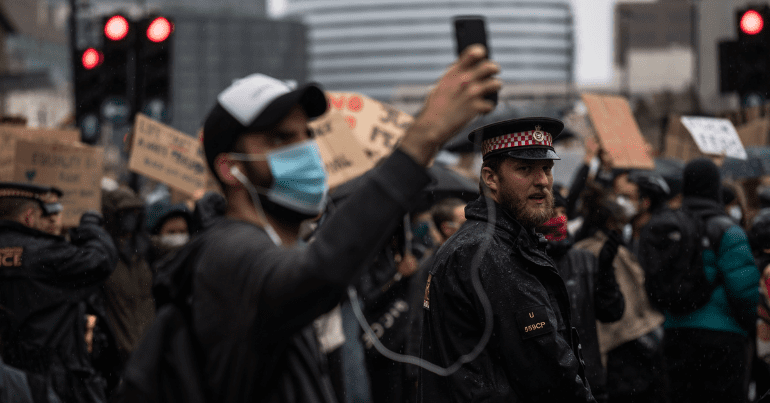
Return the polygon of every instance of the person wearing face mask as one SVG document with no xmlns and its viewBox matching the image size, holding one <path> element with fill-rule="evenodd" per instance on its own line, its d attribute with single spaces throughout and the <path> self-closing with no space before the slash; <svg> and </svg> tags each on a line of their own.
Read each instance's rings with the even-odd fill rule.
<svg viewBox="0 0 770 403">
<path fill-rule="evenodd" d="M 105 309 L 123 362 L 127 360 L 155 316 L 154 300 L 151 292 L 153 276 L 148 260 L 150 241 L 143 229 L 144 202 L 127 186 L 103 193 L 102 208 L 105 218 L 105 227 L 112 237 L 118 249 L 120 259 L 114 272 L 105 283 L 103 293 Z"/>
<path fill-rule="evenodd" d="M 638 258 L 639 244 L 641 232 L 655 213 L 666 207 L 666 202 L 671 195 L 671 191 L 667 183 L 660 175 L 644 171 L 634 171 L 629 176 L 629 182 L 636 187 L 636 200 L 631 201 L 631 199 L 619 196 L 616 200 L 619 204 L 623 205 L 630 220 L 631 235 L 626 243 L 630 251 Z M 622 199 L 625 203 L 621 204 Z"/>
<path fill-rule="evenodd" d="M 188 317 L 191 338 L 196 339 L 200 356 L 200 373 L 211 401 L 336 402 L 325 357 L 321 352 L 313 321 L 339 304 L 347 288 L 380 251 L 431 180 L 426 167 L 441 147 L 476 116 L 493 110 L 493 103 L 484 99 L 484 94 L 500 89 L 497 65 L 486 59 L 483 46 L 470 46 L 440 79 L 391 156 L 387 157 L 335 211 L 323 220 L 310 243 L 297 243 L 301 222 L 325 212 L 328 190 L 324 165 L 307 123 L 327 111 L 327 99 L 318 85 L 308 84 L 292 89 L 282 81 L 256 73 L 236 81 L 219 94 L 204 123 L 202 143 L 208 165 L 221 184 L 227 203 L 225 214 L 199 233 L 159 270 L 154 294 L 175 301 L 177 283 L 159 281 L 178 273 L 189 276 L 191 294 L 174 305 Z M 181 400 L 189 385 L 178 385 L 177 394 L 151 387 L 140 392 L 141 380 L 124 382 L 123 396 L 130 401 L 146 401 L 149 392 L 159 401 Z M 131 358 L 135 365 L 150 369 L 138 354 Z M 159 302 L 159 313 L 172 312 L 173 308 Z"/>
<path fill-rule="evenodd" d="M 184 204 L 179 204 L 173 205 L 167 201 L 162 200 L 150 205 L 147 209 L 145 226 L 148 230 L 150 235 L 151 243 L 148 260 L 151 266 L 159 259 L 180 248 L 188 242 L 190 237 L 190 229 L 192 217 L 190 212 Z"/>
<path fill-rule="evenodd" d="M 564 280 L 568 291 L 573 319 L 581 341 L 583 355 L 586 365 L 586 376 L 591 386 L 592 393 L 598 402 L 607 402 L 606 383 L 606 372 L 602 363 L 596 326 L 598 321 L 605 323 L 611 323 L 621 319 L 625 308 L 625 303 L 616 280 L 612 264 L 621 243 L 620 235 L 614 232 L 608 232 L 608 237 L 601 249 L 598 258 L 586 250 L 573 248 L 574 238 L 566 232 L 568 200 L 555 191 L 554 196 L 554 217 L 537 229 L 542 232 L 548 241 L 546 250 L 548 254 L 556 263 L 559 273 Z"/>
<path fill-rule="evenodd" d="M 611 323 L 597 323 L 597 332 L 601 357 L 607 371 L 606 390 L 609 402 L 665 402 L 666 396 L 665 380 L 662 376 L 663 367 L 662 342 L 662 327 L 664 316 L 652 307 L 645 290 L 645 273 L 635 257 L 626 246 L 621 243 L 612 264 L 616 280 L 619 285 L 625 304 L 625 309 L 621 318 Z M 615 202 L 615 198 L 599 187 L 589 185 L 583 195 L 583 213 L 585 220 L 584 227 L 592 231 L 589 237 L 575 244 L 574 248 L 587 250 L 600 260 L 603 247 L 612 238 L 609 234 L 618 234 L 628 220 L 625 209 Z"/>
</svg>

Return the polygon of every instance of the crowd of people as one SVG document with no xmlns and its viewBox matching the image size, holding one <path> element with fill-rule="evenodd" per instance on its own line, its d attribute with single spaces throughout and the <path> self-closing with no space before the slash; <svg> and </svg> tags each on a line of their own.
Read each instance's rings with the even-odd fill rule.
<svg viewBox="0 0 770 403">
<path fill-rule="evenodd" d="M 128 187 L 103 181 L 101 212 L 85 213 L 76 228 L 62 228 L 62 192 L 55 187 L 0 182 L 0 402 L 446 402 L 504 401 L 547 402 L 747 402 L 770 389 L 770 191 L 752 189 L 763 209 L 749 210 L 743 186 L 722 181 L 717 159 L 691 160 L 678 175 L 664 177 L 652 171 L 618 169 L 594 139 L 586 139 L 585 158 L 569 188 L 553 182 L 552 169 L 560 160 L 553 146 L 564 126 L 560 120 L 540 117 L 504 120 L 473 130 L 467 137 L 482 158 L 478 191 L 436 196 L 425 190 L 432 180 L 428 168 L 443 145 L 475 118 L 495 108 L 484 94 L 499 90 L 498 66 L 485 58 L 484 47 L 471 46 L 444 73 L 394 152 L 365 175 L 329 192 L 321 157 L 307 124 L 328 109 L 323 91 L 315 83 L 293 88 L 261 73 L 242 78 L 220 93 L 202 128 L 205 159 L 223 190 L 185 205 L 162 200 L 149 204 Z M 665 292 L 665 248 L 689 239 L 685 224 L 669 220 L 687 213 L 699 231 L 695 246 L 673 255 L 693 259 L 672 265 L 700 275 L 702 300 L 673 303 Z M 660 232 L 661 222 L 683 226 Z M 695 277 L 680 277 L 684 286 Z"/>
</svg>

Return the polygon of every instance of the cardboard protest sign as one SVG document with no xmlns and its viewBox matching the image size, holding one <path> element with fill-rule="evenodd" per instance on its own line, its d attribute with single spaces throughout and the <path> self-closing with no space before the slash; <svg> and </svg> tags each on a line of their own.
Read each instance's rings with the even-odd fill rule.
<svg viewBox="0 0 770 403">
<path fill-rule="evenodd" d="M 383 157 L 390 154 L 413 121 L 411 116 L 388 105 L 383 104 L 375 100 L 356 93 L 327 92 L 326 96 L 329 103 L 327 114 L 339 113 L 346 119 L 353 133 L 358 139 L 369 159 L 376 162 Z"/>
<path fill-rule="evenodd" d="M 101 190 L 100 186 L 102 175 L 103 151 L 102 147 L 93 147 L 78 143 L 64 144 L 49 142 L 31 141 L 18 139 L 15 144 L 14 167 L 13 181 L 43 185 L 54 186 L 62 190 L 63 194 L 60 201 L 63 206 L 63 212 L 62 221 L 64 226 L 77 226 L 83 213 L 90 210 L 101 211 Z"/>
<path fill-rule="evenodd" d="M 209 172 L 200 140 L 185 134 L 141 114 L 137 114 L 131 138 L 131 149 L 128 168 L 132 171 L 146 176 L 164 183 L 191 196 L 207 189 L 207 176 Z"/>
<path fill-rule="evenodd" d="M 15 144 L 17 139 L 21 139 L 35 141 L 51 141 L 63 143 L 74 143 L 79 141 L 80 137 L 79 131 L 75 130 L 55 130 L 30 128 L 25 126 L 5 124 L 0 126 L 0 180 L 12 180 L 13 174 Z"/>
<path fill-rule="evenodd" d="M 745 147 L 758 146 L 764 146 L 768 144 L 768 135 L 770 132 L 770 118 L 757 118 L 735 128 L 741 141 Z"/>
<path fill-rule="evenodd" d="M 634 118 L 628 102 L 625 98 L 616 96 L 606 96 L 584 93 L 582 98 L 588 110 L 589 116 L 602 146 L 612 158 L 614 167 L 619 168 L 654 169 L 654 161 L 648 152 L 652 149 L 644 138 Z"/>
<path fill-rule="evenodd" d="M 669 119 L 669 123 L 665 137 L 664 153 L 662 154 L 666 157 L 686 161 L 703 156 L 688 131 L 681 122 L 679 115 L 670 115 Z"/>
<path fill-rule="evenodd" d="M 742 143 L 732 123 L 727 119 L 704 117 L 700 117 L 682 116 L 680 120 L 692 136 L 701 152 L 707 155 L 722 155 L 743 160 L 747 159 L 747 155 Z"/>
<path fill-rule="evenodd" d="M 367 157 L 364 148 L 353 133 L 347 121 L 343 115 L 338 113 L 331 113 L 313 121 L 310 125 L 319 148 L 327 175 L 327 180 L 331 189 L 358 176 L 375 166 L 375 161 Z"/>
</svg>

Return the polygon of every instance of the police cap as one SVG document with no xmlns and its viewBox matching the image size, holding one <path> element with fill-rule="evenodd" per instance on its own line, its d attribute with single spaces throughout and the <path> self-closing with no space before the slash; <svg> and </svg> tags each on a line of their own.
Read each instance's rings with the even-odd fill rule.
<svg viewBox="0 0 770 403">
<path fill-rule="evenodd" d="M 58 188 L 27 183 L 9 182 L 0 182 L 0 198 L 12 197 L 29 199 L 37 201 L 40 205 L 44 215 L 56 214 L 61 211 L 61 204 L 56 202 L 54 196 L 58 197 L 62 195 L 62 191 Z"/>
<path fill-rule="evenodd" d="M 529 117 L 527 118 L 511 119 L 490 124 L 474 130 L 468 135 L 468 139 L 472 142 L 481 144 L 483 159 L 496 155 L 505 155 L 513 158 L 533 160 L 539 160 L 543 159 L 556 160 L 561 159 L 554 151 L 553 142 L 563 130 L 564 124 L 560 120 L 546 117 Z"/>
</svg>

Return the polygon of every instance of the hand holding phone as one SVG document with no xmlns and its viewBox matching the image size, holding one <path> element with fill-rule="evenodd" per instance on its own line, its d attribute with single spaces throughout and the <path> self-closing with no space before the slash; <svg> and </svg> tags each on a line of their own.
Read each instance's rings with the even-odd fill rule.
<svg viewBox="0 0 770 403">
<path fill-rule="evenodd" d="M 491 50 L 487 40 L 487 35 L 485 27 L 485 20 L 483 16 L 456 16 L 454 19 L 454 25 L 457 53 L 459 55 L 469 46 L 473 44 L 481 44 L 487 49 L 487 59 L 491 58 Z M 485 94 L 485 99 L 490 100 L 496 107 L 498 100 L 498 92 L 494 92 Z"/>
</svg>

